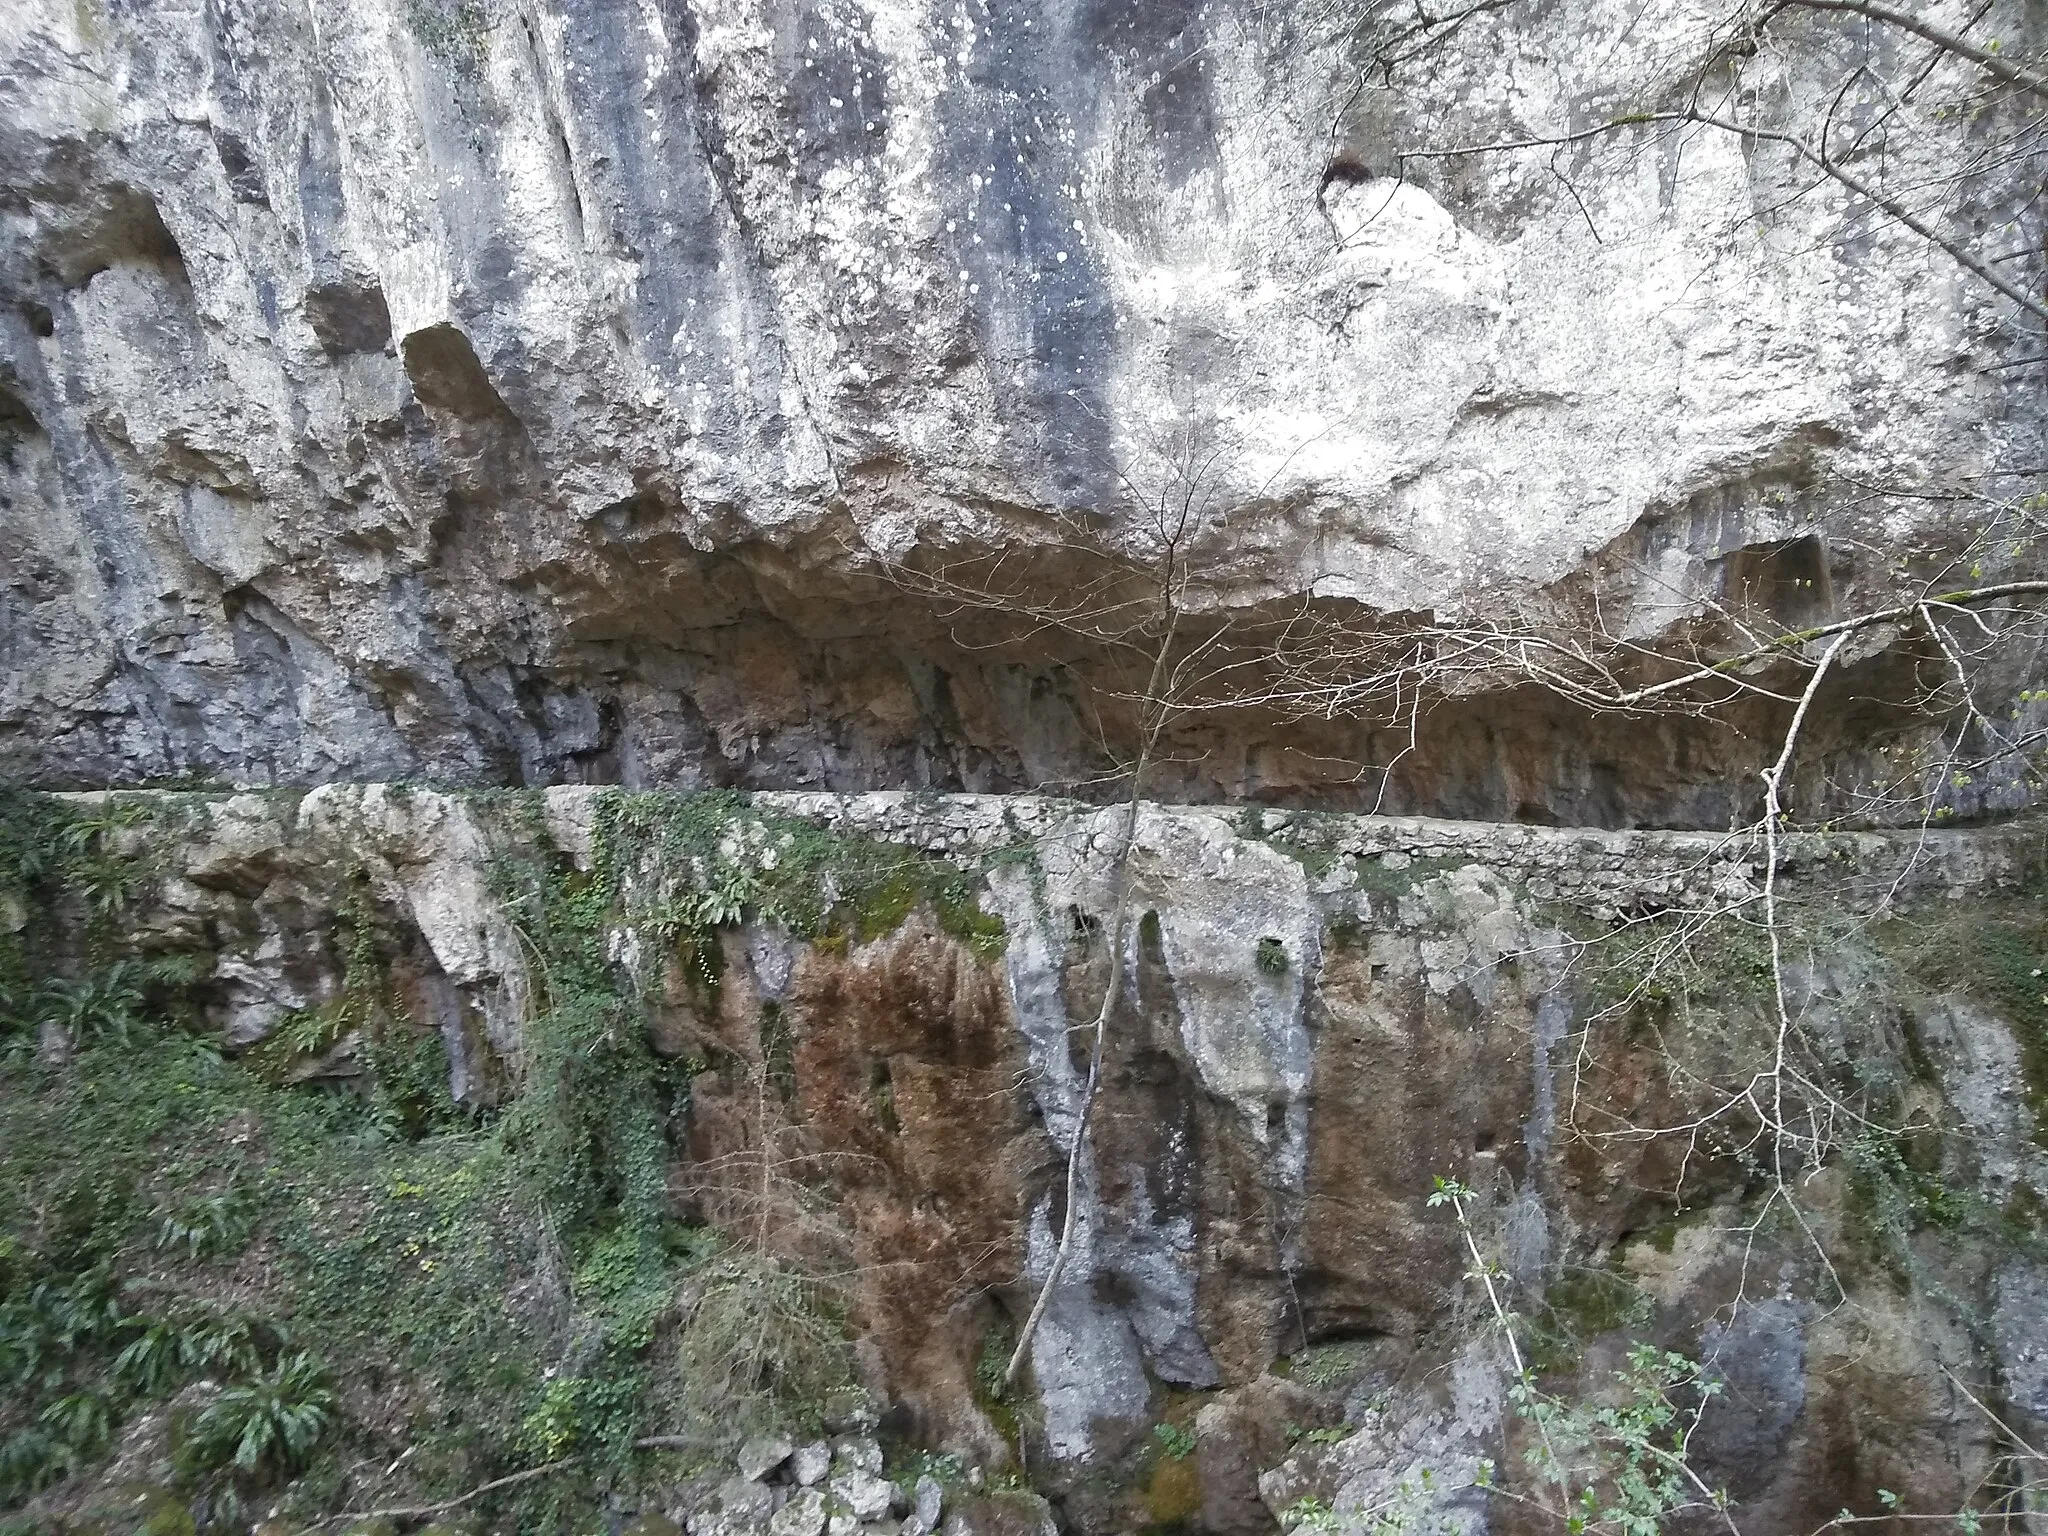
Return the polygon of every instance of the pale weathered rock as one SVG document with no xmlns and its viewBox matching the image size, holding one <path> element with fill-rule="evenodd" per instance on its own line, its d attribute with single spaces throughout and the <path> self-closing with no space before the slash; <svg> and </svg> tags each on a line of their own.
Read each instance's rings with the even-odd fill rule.
<svg viewBox="0 0 2048 1536">
<path fill-rule="evenodd" d="M 844 1469 L 851 1469 L 872 1475 L 881 1473 L 885 1460 L 883 1450 L 877 1440 L 868 1435 L 839 1436 L 830 1443 L 836 1465 Z"/>
<path fill-rule="evenodd" d="M 791 1455 L 789 1469 L 793 1481 L 800 1486 L 808 1488 L 822 1481 L 831 1468 L 833 1449 L 828 1441 L 813 1441 L 797 1447 Z"/>
<path fill-rule="evenodd" d="M 689 1536 L 764 1536 L 768 1516 L 764 1513 L 758 1520 L 743 1510 L 716 1508 L 695 1512 L 689 1517 L 686 1528 Z"/>
<path fill-rule="evenodd" d="M 831 1496 L 842 1503 L 855 1518 L 864 1521 L 878 1520 L 888 1515 L 901 1499 L 901 1491 L 895 1483 L 857 1467 L 849 1467 L 833 1474 L 826 1486 Z"/>
<path fill-rule="evenodd" d="M 2004 1368 L 2008 1402 L 2035 1426 L 2048 1426 L 2048 1276 L 2038 1264 L 2012 1260 L 1997 1279 L 1997 1303 L 1992 1324 Z"/>
<path fill-rule="evenodd" d="M 904 1536 L 930 1536 L 939 1529 L 945 1502 L 944 1486 L 935 1478 L 925 1474 L 919 1477 L 913 1489 L 910 1512 L 903 1524 Z"/>
<path fill-rule="evenodd" d="M 724 1482 L 707 1505 L 691 1513 L 687 1525 L 689 1536 L 754 1536 L 764 1530 L 775 1512 L 773 1494 L 765 1485 L 746 1478 L 736 1477 Z"/>
<path fill-rule="evenodd" d="M 1636 136 L 1577 146 L 1567 196 L 1544 153 L 1404 161 L 1405 151 L 1559 131 L 1656 95 L 1680 60 L 1715 56 L 1714 13 L 1672 1 L 1491 8 L 1394 80 L 1349 90 L 1371 35 L 1309 6 L 1282 26 L 1255 0 L 1087 16 L 1010 10 L 954 23 L 892 0 L 843 15 L 804 6 L 537 4 L 515 26 L 453 0 L 81 9 L 65 0 L 17 0 L 0 51 L 0 175 L 10 194 L 0 255 L 6 556 L 18 605 L 0 643 L 7 772 L 67 784 L 196 772 L 254 784 L 354 779 L 1017 788 L 1092 771 L 1087 714 L 1046 665 L 1026 676 L 951 640 L 939 611 L 849 573 L 883 555 L 1039 545 L 1071 513 L 1136 555 L 1177 441 L 1199 441 L 1229 545 L 1213 556 L 1221 604 L 1314 588 L 1383 612 L 1499 613 L 1598 574 L 1607 621 L 1630 636 L 1667 632 L 1773 561 L 1799 581 L 1883 586 L 1891 554 L 1944 516 L 1910 494 L 1871 509 L 1865 485 L 1979 484 L 2039 439 L 2038 395 L 1987 292 L 1899 228 L 1822 197 L 1757 193 L 1791 172 L 1788 148 L 1702 131 L 1645 177 Z M 1397 803 L 1479 814 L 1725 823 L 1719 790 L 1676 747 L 1570 730 L 1555 710 L 1454 704 L 1391 787 Z M 1176 771 L 1201 794 L 1344 789 L 1311 746 L 1231 730 Z M 1753 97 L 1822 89 L 1775 40 L 1727 65 Z M 1978 169 L 1986 210 L 2027 193 L 2023 167 Z M 1885 152 L 1903 182 L 1943 179 L 1910 135 Z M 2039 287 L 2034 255 L 2015 251 L 2013 280 Z M 1047 590 L 1074 574 L 1047 550 Z"/>
<path fill-rule="evenodd" d="M 859 1388 L 841 1388 L 828 1395 L 823 1405 L 822 1426 L 831 1435 L 872 1434 L 880 1422 L 875 1403 L 866 1391 Z M 559 793 L 574 797 L 580 792 L 571 790 Z"/>
<path fill-rule="evenodd" d="M 783 1438 L 770 1436 L 751 1439 L 742 1446 L 735 1458 L 742 1478 L 757 1481 L 765 1479 L 782 1466 L 792 1455 L 794 1448 L 791 1442 Z"/>
<path fill-rule="evenodd" d="M 815 1488 L 801 1488 L 773 1516 L 768 1525 L 769 1536 L 820 1536 L 825 1529 L 828 1513 L 826 1494 Z"/>
<path fill-rule="evenodd" d="M 1307 1448 L 1259 1479 L 1259 1492 L 1274 1520 L 1291 1527 L 1300 1501 L 1307 1496 L 1335 1512 L 1340 1530 L 1369 1531 L 1373 1521 L 1395 1511 L 1407 1525 L 1469 1536 L 1481 1536 L 1487 1528 L 1488 1493 L 1475 1485 L 1483 1463 L 1498 1463 L 1506 1372 L 1487 1341 L 1474 1341 L 1451 1362 L 1444 1400 L 1426 1382 L 1396 1398 L 1368 1425 L 1336 1445 Z"/>
<path fill-rule="evenodd" d="M 943 1536 L 1057 1536 L 1058 1526 L 1048 1502 L 1038 1494 L 1021 1491 L 1004 1491 L 980 1495 L 956 1502 L 941 1528 Z"/>
</svg>

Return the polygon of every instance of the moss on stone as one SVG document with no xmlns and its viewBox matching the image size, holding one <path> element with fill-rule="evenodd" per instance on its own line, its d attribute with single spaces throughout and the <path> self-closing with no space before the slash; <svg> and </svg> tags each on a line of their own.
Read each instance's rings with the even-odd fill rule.
<svg viewBox="0 0 2048 1536">
<path fill-rule="evenodd" d="M 1601 1336 L 1619 1332 L 1640 1336 L 1652 1323 L 1656 1309 L 1652 1298 L 1626 1275 L 1608 1267 L 1568 1266 L 1545 1286 L 1540 1303 L 1527 1316 L 1526 1352 L 1533 1368 L 1541 1372 L 1568 1368 L 1578 1360 L 1586 1345 Z"/>
<path fill-rule="evenodd" d="M 758 805 L 734 791 L 693 794 L 607 793 L 596 806 L 592 870 L 624 920 L 649 920 L 669 932 L 715 927 L 749 917 L 769 922 L 811 941 L 866 942 L 892 932 L 922 905 L 931 908 L 942 929 L 987 959 L 1001 953 L 1008 939 L 1004 923 L 980 907 L 981 871 L 862 835 L 842 834 Z"/>
<path fill-rule="evenodd" d="M 1155 1533 L 1164 1533 L 1182 1528 L 1199 1512 L 1202 1502 L 1201 1480 L 1197 1456 L 1191 1454 L 1184 1457 L 1161 1455 L 1153 1465 L 1145 1490 L 1145 1507 L 1150 1522 L 1148 1530 Z"/>
<path fill-rule="evenodd" d="M 1396 868 L 1384 863 L 1384 854 L 1354 857 L 1358 888 L 1368 894 L 1398 901 L 1427 881 L 1473 861 L 1450 856 L 1413 856 Z"/>
<path fill-rule="evenodd" d="M 1880 943 L 1913 980 L 1926 988 L 1969 998 L 2005 1019 L 2013 1028 L 2037 1143 L 2048 1147 L 2048 913 L 2043 900 L 2048 893 L 2038 888 L 2009 896 L 1982 896 L 1961 904 L 1945 902 L 1908 913 L 1881 931 Z"/>
</svg>

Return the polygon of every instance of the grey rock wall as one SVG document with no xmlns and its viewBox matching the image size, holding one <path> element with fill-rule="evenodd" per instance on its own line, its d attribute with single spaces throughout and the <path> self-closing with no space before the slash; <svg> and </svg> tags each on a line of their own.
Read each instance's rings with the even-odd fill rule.
<svg viewBox="0 0 2048 1536">
<path fill-rule="evenodd" d="M 1502 1361 L 1470 1291 L 1456 1225 L 1426 1199 L 1438 1175 L 1469 1184 L 1475 1229 L 1536 1330 L 1570 1329 L 1575 1351 L 1545 1358 L 1546 1381 L 1597 1398 L 1638 1338 L 1686 1351 L 1729 1385 L 1698 1432 L 1696 1467 L 1740 1500 L 1746 1530 L 1805 1530 L 1888 1487 L 1917 1512 L 1954 1511 L 1997 1470 L 1996 1426 L 1950 1386 L 1961 1379 L 2033 1433 L 2042 1411 L 2041 1255 L 2030 1214 L 2048 1189 L 2031 1023 L 1970 990 L 1918 980 L 1877 931 L 1887 911 L 1914 933 L 2021 904 L 2048 860 L 2038 823 L 1978 831 L 1802 836 L 1789 842 L 1781 882 L 1800 1050 L 1912 1114 L 1903 1154 L 1939 1181 L 1947 1215 L 1920 1220 L 1883 1203 L 1851 1145 L 1800 1176 L 1801 1228 L 1768 1224 L 1761 1176 L 1712 1140 L 1626 1131 L 1686 1119 L 1688 1074 L 1752 1070 L 1716 1062 L 1764 1003 L 1742 952 L 1762 876 L 1755 840 L 1700 833 L 1621 833 L 1143 806 L 1130 862 L 1134 913 L 1078 1197 L 1077 1246 L 1031 1350 L 1030 1465 L 1071 1529 L 1123 1530 L 1144 1516 L 1132 1486 L 1165 1392 L 1213 1393 L 1195 1421 L 1204 1530 L 1250 1536 L 1309 1496 L 1358 1530 L 1425 1469 L 1437 1484 L 1418 1504 L 1473 1532 L 1508 1516 L 1465 1486 L 1487 1459 L 1512 1480 L 1521 1455 Z M 788 1113 L 850 1229 L 871 1382 L 927 1444 L 994 1466 L 1009 1454 L 972 1379 L 995 1317 L 1021 1318 L 1050 1267 L 1082 1068 L 1068 1035 L 1099 993 L 1121 813 L 1035 797 L 771 794 L 732 804 L 719 858 L 769 860 L 787 842 L 759 816 L 788 815 L 979 867 L 1008 932 L 1002 958 L 976 960 L 921 914 L 862 943 L 812 944 L 752 922 L 726 927 L 717 1010 L 664 1037 L 663 957 L 627 927 L 610 944 L 662 1050 L 694 1061 L 677 1156 L 719 1163 L 729 1060 L 762 1060 L 769 1003 L 794 1052 Z M 374 926 L 380 963 L 412 1024 L 442 1033 L 461 1096 L 486 1102 L 519 1078 L 530 952 L 487 879 L 491 850 L 511 836 L 586 870 L 598 856 L 599 789 L 558 787 L 525 807 L 391 786 L 328 786 L 306 795 L 167 796 L 150 838 L 160 872 L 131 935 L 146 947 L 197 950 L 212 962 L 204 993 L 238 1049 L 342 987 L 337 923 Z M 1670 934 L 1720 911 L 1692 960 L 1668 952 L 1662 992 L 1616 992 L 1632 931 Z M 876 1062 L 893 1085 L 886 1136 L 871 1123 Z M 348 1072 L 346 1041 L 321 1072 Z"/>
<path fill-rule="evenodd" d="M 1485 17 L 1385 90 L 1364 73 L 1374 24 L 1316 5 L 724 0 L 211 0 L 190 7 L 18 0 L 0 54 L 0 765 L 46 784 L 191 774 L 253 785 L 358 778 L 1013 790 L 1087 774 L 1090 722 L 1056 667 L 960 649 L 939 616 L 849 574 L 909 550 L 1031 549 L 1067 513 L 1127 546 L 1192 450 L 1221 534 L 1206 558 L 1225 604 L 1303 588 L 1386 611 L 1494 615 L 1596 584 L 1627 633 L 1665 633 L 1791 539 L 1801 576 L 1843 599 L 1882 586 L 1893 550 L 1952 537 L 1929 502 L 1849 488 L 1966 480 L 2033 451 L 2041 413 L 1990 294 L 1903 231 L 1797 187 L 1783 158 L 1714 132 L 1594 154 L 1401 163 L 1401 150 L 1577 127 L 1643 99 L 1719 45 L 1709 10 L 1679 3 L 1532 5 Z M 1726 825 L 1738 751 L 1674 727 L 1600 732 L 1529 701 L 1467 701 L 1442 715 L 1388 807 L 1587 823 Z M 1335 726 L 1306 744 L 1267 732 L 1205 741 L 1173 794 L 1356 799 L 1312 754 L 1392 754 Z M 1738 87 L 1802 102 L 1838 80 L 1838 45 L 1800 45 L 1742 61 Z M 1991 174 L 1967 184 L 1972 218 L 1993 229 L 2027 188 Z"/>
</svg>

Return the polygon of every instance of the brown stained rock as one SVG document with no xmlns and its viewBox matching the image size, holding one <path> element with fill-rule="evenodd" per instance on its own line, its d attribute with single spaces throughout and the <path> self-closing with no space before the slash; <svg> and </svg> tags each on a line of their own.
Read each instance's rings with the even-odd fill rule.
<svg viewBox="0 0 2048 1536">
<path fill-rule="evenodd" d="M 1318 1014 L 1310 1145 L 1302 1237 L 1303 1269 L 1296 1282 L 1309 1340 L 1369 1333 L 1412 1335 L 1428 1325 L 1464 1266 L 1456 1226 L 1446 1214 L 1425 1204 L 1438 1175 L 1491 1185 L 1496 1168 L 1518 1177 L 1522 1166 L 1522 1128 L 1532 1100 L 1527 1002 L 1513 987 L 1502 987 L 1484 1014 L 1464 989 L 1432 990 L 1416 937 L 1390 933 L 1332 947 L 1324 959 L 1315 1006 Z"/>
<path fill-rule="evenodd" d="M 979 1495 L 959 1501 L 947 1515 L 941 1528 L 942 1536 L 1057 1536 L 1058 1527 L 1049 1504 L 1039 1495 L 1022 1491 L 1003 1491 Z"/>
<path fill-rule="evenodd" d="M 679 956 L 668 956 L 662 965 L 658 987 L 649 999 L 648 1015 L 649 1043 L 658 1055 L 669 1058 L 704 1055 L 716 1048 L 718 1037 L 706 1021 L 706 985 L 693 964 Z"/>
<path fill-rule="evenodd" d="M 1701 1061 L 1702 1044 L 1684 1016 L 1663 1002 L 1661 987 L 1628 1006 L 1590 1010 L 1583 1046 L 1575 1052 L 1579 1097 L 1603 1129 L 1683 1125 L 1714 1106 L 1711 1094 L 1684 1091 L 1688 1078 L 1671 1070 L 1672 1060 Z M 1740 1175 L 1734 1165 L 1690 1155 L 1686 1136 L 1561 1138 L 1562 1172 L 1589 1246 L 1599 1247 L 1631 1231 L 1658 1225 L 1679 1205 L 1695 1210 L 1740 1187 Z M 1769 1054 L 1769 1035 L 1759 1028 L 1752 1039 L 1756 1049 Z"/>
<path fill-rule="evenodd" d="M 875 1385 L 910 1411 L 919 1437 L 1000 1466 L 1009 1448 L 976 1405 L 971 1370 L 992 1317 L 986 1294 L 1018 1273 L 1024 1192 L 1042 1183 L 1051 1153 L 1019 1093 L 1023 1064 L 1000 976 L 920 913 L 895 932 L 843 955 L 809 948 L 798 957 L 786 1002 L 779 1007 L 755 999 L 734 954 L 721 990 L 719 1028 L 732 1062 L 695 1080 L 692 1095 L 692 1179 L 700 1209 L 714 1221 L 746 1208 L 759 1168 L 763 1113 L 777 1174 L 823 1193 L 829 1209 L 777 1222 L 778 1241 L 816 1252 L 820 1244 L 840 1244 L 840 1266 L 858 1274 L 853 1313 L 887 1379 Z"/>
<path fill-rule="evenodd" d="M 1280 1378 L 1264 1374 L 1205 1403 L 1195 1417 L 1196 1456 L 1201 1496 L 1196 1524 L 1213 1536 L 1266 1536 L 1278 1527 L 1259 1495 L 1259 1475 L 1287 1456 L 1293 1434 L 1322 1427 L 1334 1417 L 1328 1402 L 1313 1392 Z"/>
</svg>

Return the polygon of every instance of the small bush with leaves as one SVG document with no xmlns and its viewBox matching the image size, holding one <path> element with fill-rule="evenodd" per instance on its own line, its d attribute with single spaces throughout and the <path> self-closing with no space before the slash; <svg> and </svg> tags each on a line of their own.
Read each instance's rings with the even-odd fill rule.
<svg viewBox="0 0 2048 1536">
<path fill-rule="evenodd" d="M 235 1309 L 189 1304 L 164 1317 L 130 1319 L 127 1325 L 135 1334 L 114 1359 L 115 1377 L 141 1396 L 158 1396 L 194 1374 L 249 1375 L 257 1373 L 277 1354 L 281 1341 L 274 1328 Z"/>
<path fill-rule="evenodd" d="M 0 1503 L 11 1503 L 28 1497 L 66 1474 L 72 1459 L 62 1441 L 40 1426 L 29 1426 L 0 1439 Z"/>
<path fill-rule="evenodd" d="M 814 1279 L 772 1257 L 735 1249 L 711 1259 L 683 1290 L 678 1348 L 690 1411 L 703 1422 L 753 1430 L 797 1419 L 851 1379 L 849 1347 L 823 1288 Z"/>
<path fill-rule="evenodd" d="M 42 1008 L 43 1020 L 61 1031 L 66 1039 L 78 1044 L 108 1042 L 119 1044 L 132 1042 L 139 1028 L 139 1015 L 146 999 L 130 962 L 115 962 L 96 975 L 50 984 Z"/>
<path fill-rule="evenodd" d="M 112 1275 L 106 1269 L 96 1269 L 63 1285 L 49 1280 L 33 1286 L 26 1295 L 0 1305 L 0 1380 L 22 1387 L 43 1382 L 53 1374 L 61 1381 L 66 1364 L 77 1354 L 114 1339 L 127 1322 Z"/>
<path fill-rule="evenodd" d="M 1336 1511 L 1326 1502 L 1312 1495 L 1303 1495 L 1282 1513 L 1282 1528 L 1290 1532 L 1321 1532 L 1334 1531 L 1339 1523 Z"/>
<path fill-rule="evenodd" d="M 152 1397 L 165 1393 L 184 1377 L 191 1364 L 180 1331 L 169 1321 L 159 1321 L 140 1323 L 140 1332 L 118 1353 L 114 1368 L 117 1379 L 139 1396 Z"/>
<path fill-rule="evenodd" d="M 159 1208 L 156 1248 L 193 1261 L 231 1254 L 247 1242 L 253 1223 L 253 1212 L 247 1194 L 237 1186 L 232 1186 L 214 1194 L 198 1197 L 171 1208 Z"/>
<path fill-rule="evenodd" d="M 1289 968 L 1289 958 L 1284 942 L 1276 936 L 1266 936 L 1258 940 L 1255 955 L 1258 970 L 1267 975 L 1283 975 Z"/>
<path fill-rule="evenodd" d="M 119 1416 L 112 1401 L 103 1393 L 81 1389 L 65 1395 L 46 1407 L 39 1416 L 39 1422 L 61 1443 L 82 1458 L 88 1458 L 100 1451 L 111 1439 Z"/>
<path fill-rule="evenodd" d="M 181 1449 L 184 1466 L 195 1473 L 232 1472 L 250 1480 L 289 1474 L 307 1461 L 333 1419 L 335 1398 L 323 1368 L 302 1352 L 226 1391 L 197 1414 Z"/>
</svg>

